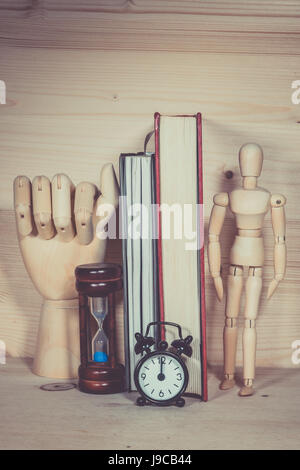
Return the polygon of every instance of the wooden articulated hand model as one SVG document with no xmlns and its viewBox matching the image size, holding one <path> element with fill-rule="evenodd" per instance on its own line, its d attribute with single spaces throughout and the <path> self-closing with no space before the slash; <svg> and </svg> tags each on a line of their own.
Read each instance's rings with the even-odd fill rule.
<svg viewBox="0 0 300 470">
<path fill-rule="evenodd" d="M 227 289 L 224 335 L 224 378 L 220 385 L 220 390 L 227 390 L 233 387 L 235 383 L 234 379 L 237 341 L 237 321 L 243 284 L 243 270 L 248 272 L 245 289 L 246 297 L 245 302 L 243 340 L 243 376 L 244 384 L 239 392 L 239 396 L 249 396 L 253 394 L 253 382 L 255 375 L 256 333 L 255 325 L 258 309 L 262 286 L 262 269 L 264 261 L 264 249 L 262 235 L 262 227 L 265 215 L 271 207 L 272 223 L 275 241 L 274 252 L 274 277 L 269 286 L 267 297 L 271 297 L 279 283 L 284 277 L 286 265 L 285 226 L 285 214 L 284 207 L 286 200 L 284 196 L 280 194 L 271 195 L 268 191 L 257 186 L 257 179 L 260 175 L 263 161 L 263 152 L 259 145 L 250 143 L 242 146 L 239 153 L 239 159 L 240 169 L 243 180 L 243 186 L 228 193 L 222 193 L 214 195 L 214 204 L 210 218 L 208 254 L 210 271 L 219 301 L 223 296 L 223 283 L 220 275 L 221 267 L 221 258 L 219 237 L 224 221 L 227 205 L 236 218 L 237 234 L 229 255 L 230 264 Z"/>
<path fill-rule="evenodd" d="M 100 236 L 118 204 L 119 189 L 112 163 L 102 167 L 100 185 L 101 195 L 94 184 L 83 182 L 75 188 L 67 175 L 59 174 L 54 177 L 51 184 L 46 176 L 38 176 L 34 178 L 32 184 L 27 176 L 18 176 L 14 181 L 14 203 L 19 243 L 25 266 L 36 288 L 44 299 L 40 320 L 33 372 L 38 375 L 53 378 L 76 378 L 80 360 L 78 303 L 74 272 L 77 265 L 104 261 L 106 246 L 106 237 Z"/>
</svg>

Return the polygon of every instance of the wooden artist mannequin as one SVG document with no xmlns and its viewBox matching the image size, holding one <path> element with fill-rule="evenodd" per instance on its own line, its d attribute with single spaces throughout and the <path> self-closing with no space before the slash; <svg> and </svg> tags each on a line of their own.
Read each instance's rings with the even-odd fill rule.
<svg viewBox="0 0 300 470">
<path fill-rule="evenodd" d="M 104 261 L 106 246 L 106 239 L 100 239 L 96 234 L 96 225 L 100 222 L 102 232 L 118 203 L 119 189 L 112 164 L 107 164 L 102 168 L 100 181 L 101 195 L 94 184 L 83 182 L 75 188 L 67 175 L 61 174 L 55 175 L 51 183 L 46 176 L 38 176 L 34 178 L 32 184 L 27 176 L 18 176 L 14 181 L 14 202 L 19 243 L 25 266 L 37 290 L 44 298 L 39 327 L 33 370 L 35 374 L 52 378 L 76 378 L 80 364 L 78 303 L 74 271 L 77 265 Z M 96 211 L 100 204 L 103 208 L 103 216 L 97 216 Z"/>
<path fill-rule="evenodd" d="M 279 194 L 272 195 L 266 190 L 257 186 L 257 179 L 260 175 L 263 161 L 263 153 L 261 148 L 256 144 L 249 143 L 242 146 L 239 153 L 239 163 L 243 184 L 242 188 L 235 189 L 230 193 L 219 193 L 214 196 L 214 202 L 209 225 L 209 238 L 208 253 L 210 272 L 213 279 L 218 299 L 221 301 L 223 294 L 223 283 L 220 275 L 221 267 L 221 258 L 219 238 L 228 205 L 236 219 L 237 234 L 229 256 L 230 265 L 228 279 L 224 334 L 224 378 L 220 385 L 220 390 L 227 390 L 233 387 L 235 383 L 234 379 L 237 337 L 237 321 L 243 284 L 243 271 L 247 270 L 245 309 L 244 315 L 245 319 L 243 334 L 243 376 L 244 384 L 239 392 L 239 396 L 249 396 L 253 394 L 253 382 L 255 374 L 256 336 L 255 324 L 262 286 L 262 268 L 264 261 L 264 249 L 262 235 L 262 227 L 265 215 L 271 207 L 272 224 L 275 241 L 274 252 L 274 277 L 269 286 L 267 298 L 271 297 L 279 283 L 284 277 L 286 265 L 285 226 L 285 216 L 284 207 L 286 200 L 284 196 Z"/>
</svg>

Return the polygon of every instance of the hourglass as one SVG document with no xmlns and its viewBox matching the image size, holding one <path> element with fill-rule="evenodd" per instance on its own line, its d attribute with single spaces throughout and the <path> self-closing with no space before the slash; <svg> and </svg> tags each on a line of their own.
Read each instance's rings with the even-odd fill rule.
<svg viewBox="0 0 300 470">
<path fill-rule="evenodd" d="M 79 390 L 89 393 L 113 393 L 122 391 L 124 382 L 124 367 L 116 362 L 115 292 L 122 288 L 122 271 L 119 265 L 108 263 L 100 264 L 90 264 L 78 266 L 75 271 L 76 281 L 76 287 L 79 294 L 80 334 L 80 344 L 81 364 L 79 368 Z"/>
</svg>

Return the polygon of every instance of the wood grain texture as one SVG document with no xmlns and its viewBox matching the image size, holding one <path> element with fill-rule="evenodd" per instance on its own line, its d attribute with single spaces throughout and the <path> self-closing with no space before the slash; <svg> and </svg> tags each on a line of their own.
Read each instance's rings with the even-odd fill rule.
<svg viewBox="0 0 300 470">
<path fill-rule="evenodd" d="M 286 195 L 288 262 L 286 277 L 270 301 L 266 301 L 267 282 L 272 278 L 273 239 L 270 216 L 265 221 L 266 264 L 263 276 L 263 294 L 257 326 L 258 338 L 258 365 L 291 367 L 291 342 L 300 338 L 300 248 L 299 239 L 300 105 L 293 105 L 291 99 L 291 82 L 300 78 L 299 69 L 300 34 L 299 27 L 300 1 L 260 1 L 203 2 L 189 1 L 86 1 L 83 9 L 79 1 L 0 1 L 0 79 L 5 80 L 7 88 L 7 105 L 0 105 L 0 237 L 0 339 L 6 341 L 8 353 L 14 356 L 33 356 L 41 299 L 35 291 L 28 277 L 19 253 L 12 209 L 12 181 L 17 174 L 26 174 L 32 179 L 35 175 L 44 174 L 51 178 L 59 171 L 68 174 L 76 185 L 83 180 L 99 184 L 100 168 L 111 160 L 118 171 L 118 157 L 121 152 L 134 152 L 142 150 L 144 137 L 153 127 L 153 115 L 156 110 L 164 114 L 203 112 L 204 194 L 206 225 L 211 208 L 213 193 L 232 190 L 240 181 L 237 156 L 238 148 L 247 141 L 256 141 L 264 148 L 265 158 L 260 185 L 272 192 Z M 211 280 L 207 274 L 208 358 L 211 363 L 222 363 L 222 331 L 224 319 L 224 303 L 220 305 L 216 299 Z M 227 213 L 222 236 L 222 260 L 226 280 L 229 247 L 235 235 L 231 215 Z M 121 243 L 112 240 L 109 244 L 108 260 L 121 262 Z M 120 350 L 122 350 L 122 304 L 120 296 L 118 303 Z M 233 178 L 226 179 L 227 170 L 233 171 Z"/>
<path fill-rule="evenodd" d="M 146 407 L 142 410 L 134 404 L 137 393 L 96 396 L 80 393 L 75 389 L 59 393 L 51 393 L 40 390 L 40 386 L 45 385 L 47 379 L 30 374 L 30 360 L 9 358 L 7 365 L 0 365 L 1 412 L 0 429 L 1 437 L 0 446 L 1 450 L 15 449 L 36 450 L 71 450 L 86 449 L 98 450 L 115 448 L 124 450 L 128 455 L 135 450 L 164 450 L 170 448 L 177 450 L 193 449 L 198 450 L 262 450 L 293 450 L 299 448 L 299 398 L 300 376 L 297 370 L 261 368 L 257 369 L 256 394 L 249 400 L 240 399 L 237 395 L 238 387 L 226 393 L 217 389 L 221 372 L 220 368 L 210 369 L 208 377 L 209 395 L 210 400 L 206 403 L 187 397 L 184 409 L 161 407 Z M 99 420 L 105 431 L 99 440 Z M 170 433 L 170 429 L 180 429 L 180 433 Z M 247 433 L 245 433 L 245 423 L 247 423 Z"/>
<path fill-rule="evenodd" d="M 152 0 L 89 0 L 83 3 L 79 0 L 15 0 L 11 2 L 0 0 L 0 27 L 2 44 L 24 47 L 111 50 L 135 50 L 203 52 L 274 54 L 299 54 L 299 26 L 300 4 L 298 0 L 291 2 L 266 0 L 260 1 L 234 0 L 230 2 L 223 0 L 216 2 Z"/>
</svg>

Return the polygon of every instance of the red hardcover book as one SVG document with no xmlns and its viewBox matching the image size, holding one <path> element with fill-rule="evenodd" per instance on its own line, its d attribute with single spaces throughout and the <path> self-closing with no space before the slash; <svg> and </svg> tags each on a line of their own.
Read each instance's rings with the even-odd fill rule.
<svg viewBox="0 0 300 470">
<path fill-rule="evenodd" d="M 194 338 L 192 343 L 193 353 L 192 358 L 187 358 L 187 362 L 190 378 L 187 394 L 201 397 L 203 401 L 207 401 L 207 363 L 206 340 L 205 287 L 204 280 L 204 244 L 202 153 L 202 131 L 201 114 L 176 116 L 165 116 L 155 113 L 155 152 L 156 202 L 159 208 L 157 215 L 158 235 L 158 264 L 160 321 L 172 321 L 180 324 L 184 335 L 191 334 Z M 172 340 L 172 332 L 166 328 L 161 333 L 162 337 Z M 174 223 L 172 228 L 171 218 Z"/>
</svg>

